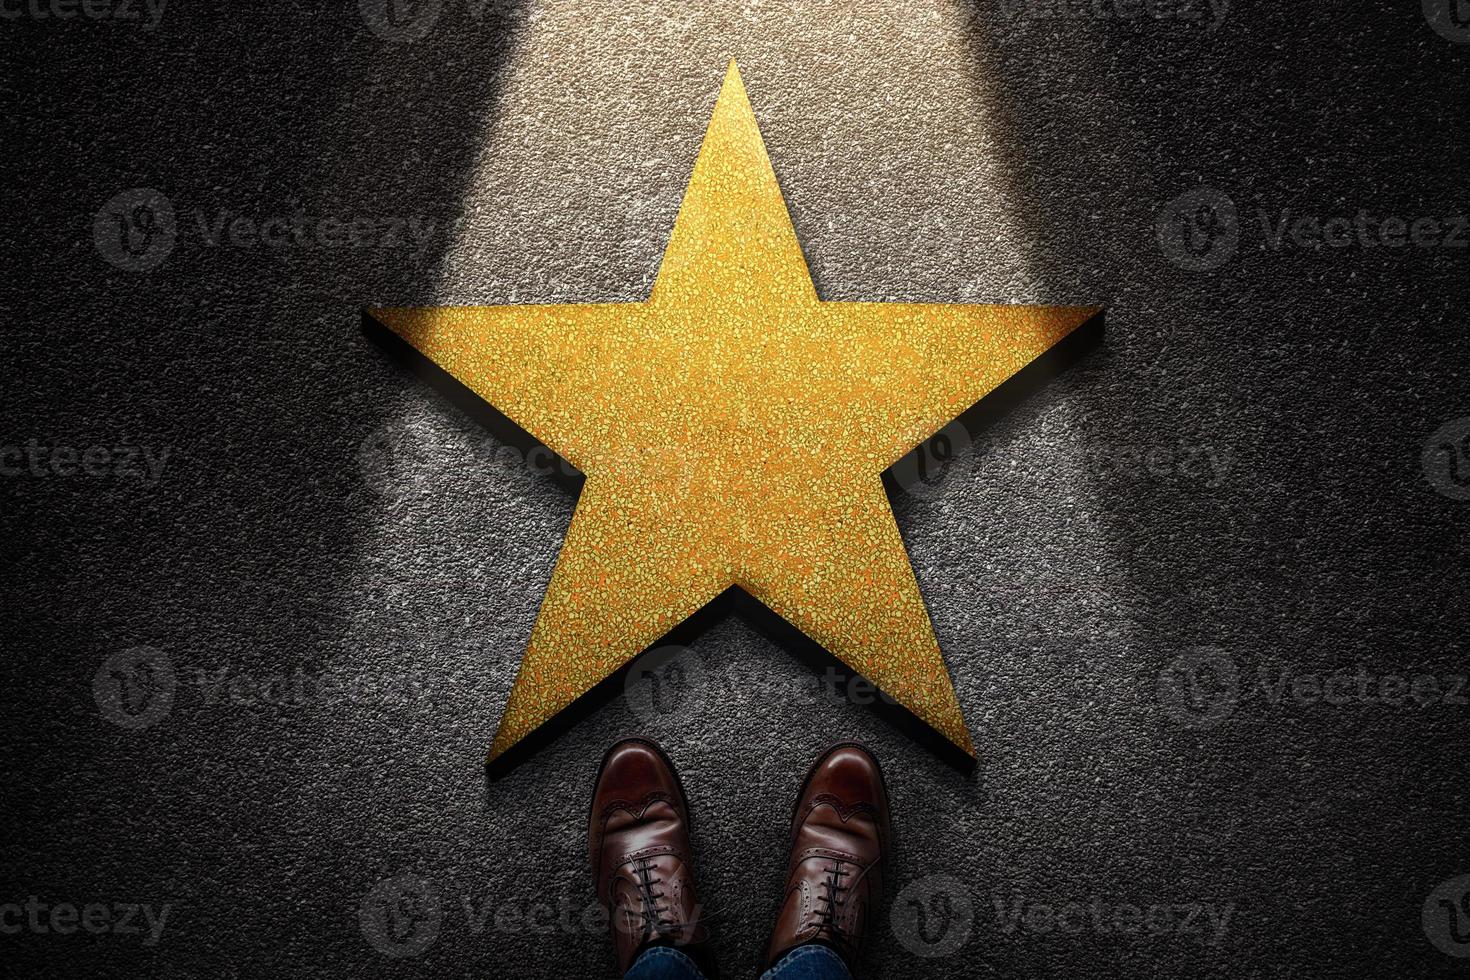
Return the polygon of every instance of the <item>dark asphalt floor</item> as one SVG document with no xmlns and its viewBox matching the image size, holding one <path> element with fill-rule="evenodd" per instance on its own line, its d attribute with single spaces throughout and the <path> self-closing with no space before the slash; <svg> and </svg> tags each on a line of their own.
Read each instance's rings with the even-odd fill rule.
<svg viewBox="0 0 1470 980">
<path fill-rule="evenodd" d="M 896 809 L 891 911 L 874 921 L 871 977 L 1434 977 L 1470 970 L 1466 597 L 1470 583 L 1470 229 L 1470 25 L 1450 2 L 1336 5 L 921 3 L 648 5 L 445 1 L 387 16 L 374 0 L 317 8 L 122 4 L 41 0 L 0 23 L 7 97 L 3 310 L 11 355 L 0 416 L 7 633 L 0 973 L 33 977 L 612 976 L 585 870 L 584 808 L 602 748 L 633 731 L 663 742 L 691 793 L 700 879 L 727 977 L 753 975 L 776 904 L 785 824 L 802 772 L 826 742 L 857 737 L 883 757 Z M 1107 333 L 1065 371 L 894 483 L 894 507 L 979 751 L 976 772 L 964 776 L 858 698 L 835 698 L 758 616 L 732 611 L 654 666 L 663 685 L 615 695 L 501 780 L 487 781 L 484 758 L 576 498 L 362 334 L 362 306 L 638 300 L 649 289 L 728 58 L 736 56 L 818 287 L 826 299 L 1105 304 Z"/>
</svg>

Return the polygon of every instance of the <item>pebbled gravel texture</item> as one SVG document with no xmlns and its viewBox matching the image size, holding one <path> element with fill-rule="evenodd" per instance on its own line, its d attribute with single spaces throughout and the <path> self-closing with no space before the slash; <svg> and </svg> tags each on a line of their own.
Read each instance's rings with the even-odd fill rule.
<svg viewBox="0 0 1470 980">
<path fill-rule="evenodd" d="M 1470 231 L 1452 232 L 1470 208 L 1470 43 L 1409 1 L 1327 5 L 842 3 L 640 4 L 448 0 L 386 16 L 384 4 L 98 6 L 61 20 L 40 0 L 4 22 L 6 381 L 0 417 L 7 633 L 0 973 L 32 977 L 613 976 L 585 869 L 585 809 L 599 755 L 621 733 L 656 737 L 679 764 L 692 801 L 699 879 L 725 977 L 754 975 L 777 902 L 786 822 L 802 772 L 825 743 L 861 738 L 885 761 L 898 840 L 865 971 L 870 977 L 1464 977 L 1470 949 L 1466 615 L 1470 534 Z M 1106 304 L 1106 334 L 1078 360 L 973 432 L 957 432 L 894 482 L 894 507 L 979 750 L 976 771 L 962 774 L 855 696 L 837 699 L 756 611 L 734 607 L 609 698 L 499 780 L 483 761 L 576 496 L 363 334 L 360 309 L 375 304 L 637 301 L 649 290 L 728 58 L 741 70 L 819 291 L 828 299 Z"/>
</svg>

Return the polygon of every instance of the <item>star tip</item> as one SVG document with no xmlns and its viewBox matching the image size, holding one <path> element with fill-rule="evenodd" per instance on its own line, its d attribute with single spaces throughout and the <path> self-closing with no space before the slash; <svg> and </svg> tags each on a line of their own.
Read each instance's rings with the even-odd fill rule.
<svg viewBox="0 0 1470 980">
<path fill-rule="evenodd" d="M 1106 308 L 1101 305 L 1078 305 L 1064 308 L 1064 316 L 1071 324 L 1070 329 L 1079 328 L 1094 321 L 1104 314 Z"/>
<path fill-rule="evenodd" d="M 374 307 L 363 307 L 362 312 L 362 321 L 365 327 L 389 332 L 404 337 L 403 318 L 394 315 L 400 311 L 394 308 Z"/>
<path fill-rule="evenodd" d="M 736 59 L 732 56 L 729 60 L 722 88 L 729 88 L 733 87 L 743 90 L 743 80 Z"/>
</svg>

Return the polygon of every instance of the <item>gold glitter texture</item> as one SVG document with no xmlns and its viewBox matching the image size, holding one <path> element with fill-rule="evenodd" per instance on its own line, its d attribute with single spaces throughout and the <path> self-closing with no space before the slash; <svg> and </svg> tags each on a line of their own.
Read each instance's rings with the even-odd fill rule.
<svg viewBox="0 0 1470 980">
<path fill-rule="evenodd" d="M 880 479 L 880 473 L 1098 311 L 1094 308 L 822 302 L 816 293 L 737 69 L 731 62 L 651 295 L 643 304 L 372 309 L 373 316 L 581 470 L 587 478 L 490 753 L 496 758 L 730 586 L 738 584 L 972 756 L 972 744 Z"/>
</svg>

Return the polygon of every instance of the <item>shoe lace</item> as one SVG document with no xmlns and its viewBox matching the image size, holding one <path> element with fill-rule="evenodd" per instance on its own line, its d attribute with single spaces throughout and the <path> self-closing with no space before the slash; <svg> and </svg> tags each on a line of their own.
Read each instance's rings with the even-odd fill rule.
<svg viewBox="0 0 1470 980">
<path fill-rule="evenodd" d="M 688 920 L 674 917 L 672 910 L 665 902 L 666 895 L 660 887 L 663 883 L 662 874 L 650 858 L 639 858 L 634 863 L 633 869 L 640 907 L 629 910 L 639 916 L 641 927 L 640 943 L 661 936 L 678 936 L 693 937 L 698 928 L 718 917 L 719 912 L 711 910 Z"/>
<path fill-rule="evenodd" d="M 834 859 L 825 871 L 823 880 L 819 882 L 815 915 L 817 930 L 824 930 L 846 941 L 851 941 L 853 937 L 849 935 L 842 914 L 852 891 L 876 864 L 877 860 L 861 869 L 851 881 L 844 880 L 853 874 L 844 862 Z"/>
<path fill-rule="evenodd" d="M 637 910 L 642 922 L 642 935 L 645 940 L 654 934 L 673 931 L 676 926 L 671 914 L 671 909 L 663 902 L 665 895 L 659 887 L 662 883 L 662 876 L 650 859 L 642 857 L 635 862 L 634 871 L 641 908 Z"/>
</svg>

